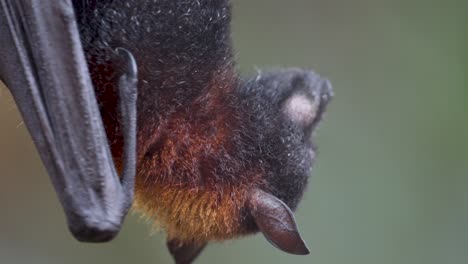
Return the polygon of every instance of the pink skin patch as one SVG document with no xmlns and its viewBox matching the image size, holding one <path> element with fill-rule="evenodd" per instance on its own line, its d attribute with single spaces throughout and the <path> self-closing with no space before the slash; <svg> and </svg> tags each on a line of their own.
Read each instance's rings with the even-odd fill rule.
<svg viewBox="0 0 468 264">
<path fill-rule="evenodd" d="M 306 126 L 312 123 L 317 112 L 318 108 L 318 103 L 317 103 L 306 96 L 306 95 L 301 94 L 299 95 L 295 95 L 288 99 L 285 104 L 283 110 L 285 114 L 289 117 L 289 119 L 296 123 Z"/>
</svg>

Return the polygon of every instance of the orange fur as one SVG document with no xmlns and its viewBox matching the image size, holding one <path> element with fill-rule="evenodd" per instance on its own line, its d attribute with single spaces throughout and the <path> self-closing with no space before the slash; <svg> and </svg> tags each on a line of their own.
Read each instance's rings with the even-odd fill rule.
<svg viewBox="0 0 468 264">
<path fill-rule="evenodd" d="M 138 142 L 139 146 L 134 209 L 142 213 L 156 224 L 166 230 L 169 238 L 175 238 L 181 241 L 195 241 L 222 240 L 234 237 L 246 232 L 241 227 L 242 213 L 249 191 L 262 183 L 262 175 L 258 168 L 244 168 L 234 156 L 236 149 L 232 144 L 232 134 L 235 129 L 239 129 L 240 123 L 226 96 L 227 90 L 232 89 L 232 73 L 226 72 L 216 76 L 192 105 L 183 107 L 172 113 L 159 119 L 158 124 L 143 124 L 147 131 L 139 134 Z M 227 166 L 233 169 L 232 175 L 219 175 L 220 167 Z M 221 166 L 220 161 L 224 162 Z"/>
<path fill-rule="evenodd" d="M 224 190 L 210 191 L 195 189 L 190 189 L 175 187 L 158 187 L 153 190 L 153 196 L 147 197 L 140 192 L 136 194 L 135 205 L 138 211 L 142 211 L 146 216 L 155 221 L 155 224 L 165 229 L 170 240 L 176 238 L 180 241 L 185 242 L 190 242 L 195 241 L 202 242 L 210 240 L 222 240 L 231 238 L 237 236 L 242 233 L 240 226 L 241 211 L 246 201 L 247 194 L 249 190 L 245 187 L 236 188 L 236 187 L 225 188 Z"/>
</svg>

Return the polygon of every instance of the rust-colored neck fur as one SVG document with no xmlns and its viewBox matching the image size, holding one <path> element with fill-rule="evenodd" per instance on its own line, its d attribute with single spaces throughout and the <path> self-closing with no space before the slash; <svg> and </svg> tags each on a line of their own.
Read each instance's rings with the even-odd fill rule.
<svg viewBox="0 0 468 264">
<path fill-rule="evenodd" d="M 243 215 L 243 210 L 248 193 L 261 179 L 261 171 L 240 169 L 243 165 L 237 157 L 235 143 L 232 139 L 236 131 L 240 129 L 239 113 L 228 96 L 236 84 L 231 72 L 225 72 L 221 75 L 215 76 L 214 80 L 207 86 L 206 93 L 202 95 L 189 106 L 179 108 L 171 114 L 161 116 L 158 124 L 148 126 L 144 124 L 141 126 L 151 128 L 151 136 L 147 138 L 145 133 L 140 134 L 139 141 L 140 151 L 136 184 L 136 193 L 135 208 L 154 220 L 167 231 L 169 237 L 184 241 L 196 240 L 200 241 L 227 239 L 244 232 L 240 228 Z"/>
<path fill-rule="evenodd" d="M 138 157 L 134 209 L 141 212 L 158 226 L 166 230 L 170 238 L 176 238 L 181 241 L 193 241 L 224 240 L 248 232 L 242 224 L 245 214 L 243 210 L 249 191 L 262 183 L 262 169 L 253 167 L 248 169 L 237 151 L 240 147 L 235 145 L 242 141 L 233 140 L 242 129 L 240 105 L 230 97 L 236 88 L 237 79 L 230 69 L 218 73 L 191 105 L 175 107 L 167 113 L 161 113 L 156 117 L 140 118 L 138 138 Z M 104 109 L 104 117 L 116 162 L 119 168 L 123 141 L 114 126 L 116 121 L 108 118 L 113 116 L 109 110 Z M 139 98 L 139 100 L 150 100 L 150 98 Z"/>
</svg>

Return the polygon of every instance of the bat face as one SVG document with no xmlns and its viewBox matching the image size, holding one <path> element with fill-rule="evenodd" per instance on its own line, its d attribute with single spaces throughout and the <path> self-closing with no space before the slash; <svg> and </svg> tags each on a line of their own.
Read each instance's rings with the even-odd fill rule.
<svg viewBox="0 0 468 264">
<path fill-rule="evenodd" d="M 257 147 L 260 151 L 259 155 L 265 160 L 268 170 L 264 175 L 272 194 L 287 204 L 291 209 L 295 209 L 307 184 L 315 154 L 315 147 L 312 141 L 312 136 L 321 120 L 326 107 L 333 95 L 332 89 L 329 81 L 310 71 L 299 69 L 287 69 L 261 73 L 247 81 L 243 88 L 246 97 L 251 98 L 252 114 L 257 131 Z"/>
</svg>

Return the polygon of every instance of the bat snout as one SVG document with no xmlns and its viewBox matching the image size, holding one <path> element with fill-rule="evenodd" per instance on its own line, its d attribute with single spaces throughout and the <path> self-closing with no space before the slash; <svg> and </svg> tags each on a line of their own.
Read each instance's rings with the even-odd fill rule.
<svg viewBox="0 0 468 264">
<path fill-rule="evenodd" d="M 331 83 L 328 79 L 323 79 L 320 82 L 319 86 L 318 84 L 318 92 L 320 96 L 320 99 L 321 103 L 326 105 L 332 99 L 334 95 L 333 90 Z"/>
<path fill-rule="evenodd" d="M 302 86 L 304 86 L 303 90 L 304 89 L 313 103 L 317 105 L 326 106 L 333 97 L 333 89 L 331 83 L 328 79 L 322 77 L 311 71 L 304 73 L 304 76 L 301 76 L 302 80 Z"/>
</svg>

